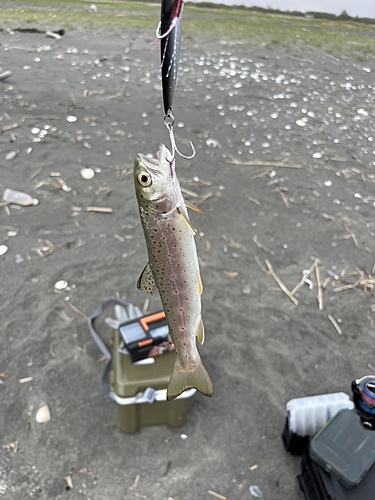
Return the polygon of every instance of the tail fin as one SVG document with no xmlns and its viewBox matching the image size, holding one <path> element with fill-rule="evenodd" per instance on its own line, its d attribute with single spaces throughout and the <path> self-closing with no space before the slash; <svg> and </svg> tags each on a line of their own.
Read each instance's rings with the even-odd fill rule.
<svg viewBox="0 0 375 500">
<path fill-rule="evenodd" d="M 180 362 L 177 354 L 176 357 L 172 373 L 167 390 L 167 400 L 169 401 L 174 399 L 186 390 L 190 388 L 195 388 L 204 395 L 211 396 L 213 395 L 213 384 L 204 366 L 200 357 L 199 358 L 199 363 L 195 366 L 191 372 L 186 369 L 189 367 L 183 367 Z"/>
</svg>

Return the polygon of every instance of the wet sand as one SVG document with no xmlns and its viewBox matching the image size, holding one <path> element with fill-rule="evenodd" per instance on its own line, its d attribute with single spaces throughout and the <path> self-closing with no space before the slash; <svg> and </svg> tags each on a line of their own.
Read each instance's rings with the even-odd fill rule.
<svg viewBox="0 0 375 500">
<path fill-rule="evenodd" d="M 100 354 L 90 337 L 85 320 L 106 297 L 119 296 L 143 308 L 147 296 L 136 289 L 136 281 L 146 262 L 146 250 L 133 188 L 132 167 L 136 153 L 156 153 L 159 143 L 169 141 L 162 119 L 158 50 L 150 54 L 151 35 L 142 31 L 116 32 L 75 30 L 57 40 L 38 34 L 0 32 L 0 66 L 13 71 L 12 77 L 0 83 L 0 131 L 1 186 L 30 193 L 40 204 L 31 207 L 1 206 L 0 244 L 9 248 L 0 258 L 1 283 L 0 390 L 0 492 L 9 499 L 156 499 L 193 500 L 214 498 L 209 489 L 231 500 L 251 498 L 248 486 L 257 484 L 266 500 L 302 500 L 296 479 L 301 461 L 285 452 L 281 439 L 286 402 L 292 398 L 338 391 L 349 392 L 351 380 L 372 371 L 374 363 L 374 247 L 375 227 L 374 64 L 332 57 L 321 51 L 307 51 L 303 58 L 294 58 L 290 53 L 239 43 L 214 43 L 201 38 L 184 43 L 175 100 L 176 136 L 181 149 L 187 151 L 190 139 L 198 150 L 194 161 L 177 160 L 177 172 L 188 198 L 207 214 L 191 216 L 202 237 L 197 243 L 204 286 L 203 310 L 207 342 L 199 349 L 216 388 L 212 400 L 199 394 L 193 398 L 186 425 L 181 430 L 162 426 L 145 428 L 132 436 L 119 431 L 115 406 L 102 395 Z M 268 269 L 273 270 L 290 292 L 316 261 L 321 289 L 319 310 L 316 267 L 292 300 L 282 291 Z M 36 411 L 47 403 L 53 416 L 47 424 L 36 424 Z M 358 288 L 349 287 L 328 277 L 328 269 Z M 84 180 L 79 172 L 85 167 L 94 169 L 94 179 Z M 152 297 L 148 311 L 160 309 L 159 297 Z M 87 212 L 88 207 L 110 208 L 110 213 Z M 68 287 L 56 292 L 54 284 L 66 279 Z M 73 490 L 66 491 L 65 476 L 72 476 Z M 102 336 L 108 338 L 108 327 L 102 325 Z"/>
</svg>

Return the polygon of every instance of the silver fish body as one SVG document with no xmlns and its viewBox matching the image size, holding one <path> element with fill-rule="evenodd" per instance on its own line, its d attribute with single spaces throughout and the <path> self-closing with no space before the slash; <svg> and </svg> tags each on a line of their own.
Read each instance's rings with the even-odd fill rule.
<svg viewBox="0 0 375 500">
<path fill-rule="evenodd" d="M 169 332 L 176 349 L 176 357 L 172 374 L 167 390 L 167 400 L 173 399 L 187 389 L 193 387 L 211 397 L 213 393 L 213 386 L 210 378 L 202 363 L 196 344 L 196 336 L 202 344 L 204 340 L 204 329 L 201 316 L 201 300 L 202 286 L 194 237 L 194 232 L 188 217 L 186 207 L 175 171 L 174 160 L 166 147 L 161 144 L 157 159 L 150 159 L 140 154 L 136 158 L 134 168 L 134 179 L 141 220 L 147 246 L 149 261 L 138 281 L 138 288 L 153 294 L 156 287 L 159 291 L 169 328 Z"/>
</svg>

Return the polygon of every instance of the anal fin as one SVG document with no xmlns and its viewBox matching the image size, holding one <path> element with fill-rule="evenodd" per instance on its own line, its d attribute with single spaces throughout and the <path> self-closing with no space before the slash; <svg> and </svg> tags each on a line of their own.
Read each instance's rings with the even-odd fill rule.
<svg viewBox="0 0 375 500">
<path fill-rule="evenodd" d="M 203 284 L 201 278 L 200 273 L 198 273 L 198 291 L 199 295 L 202 295 L 203 291 Z"/>
<path fill-rule="evenodd" d="M 155 293 L 156 287 L 152 271 L 150 267 L 149 262 L 145 267 L 140 276 L 137 283 L 137 288 L 148 293 L 152 295 Z"/>
<path fill-rule="evenodd" d="M 203 322 L 201 316 L 200 319 L 197 331 L 197 336 L 198 340 L 201 345 L 204 343 L 205 338 L 205 334 Z"/>
</svg>

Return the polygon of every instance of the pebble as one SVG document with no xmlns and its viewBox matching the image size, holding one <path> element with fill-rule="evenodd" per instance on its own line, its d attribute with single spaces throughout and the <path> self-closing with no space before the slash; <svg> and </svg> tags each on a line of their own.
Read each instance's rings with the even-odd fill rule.
<svg viewBox="0 0 375 500">
<path fill-rule="evenodd" d="M 83 179 L 88 180 L 92 179 L 95 175 L 95 173 L 93 169 L 91 168 L 85 168 L 81 169 L 80 173 Z"/>
<path fill-rule="evenodd" d="M 66 121 L 70 123 L 73 123 L 77 121 L 77 117 L 73 115 L 69 115 L 66 117 Z"/>
</svg>

